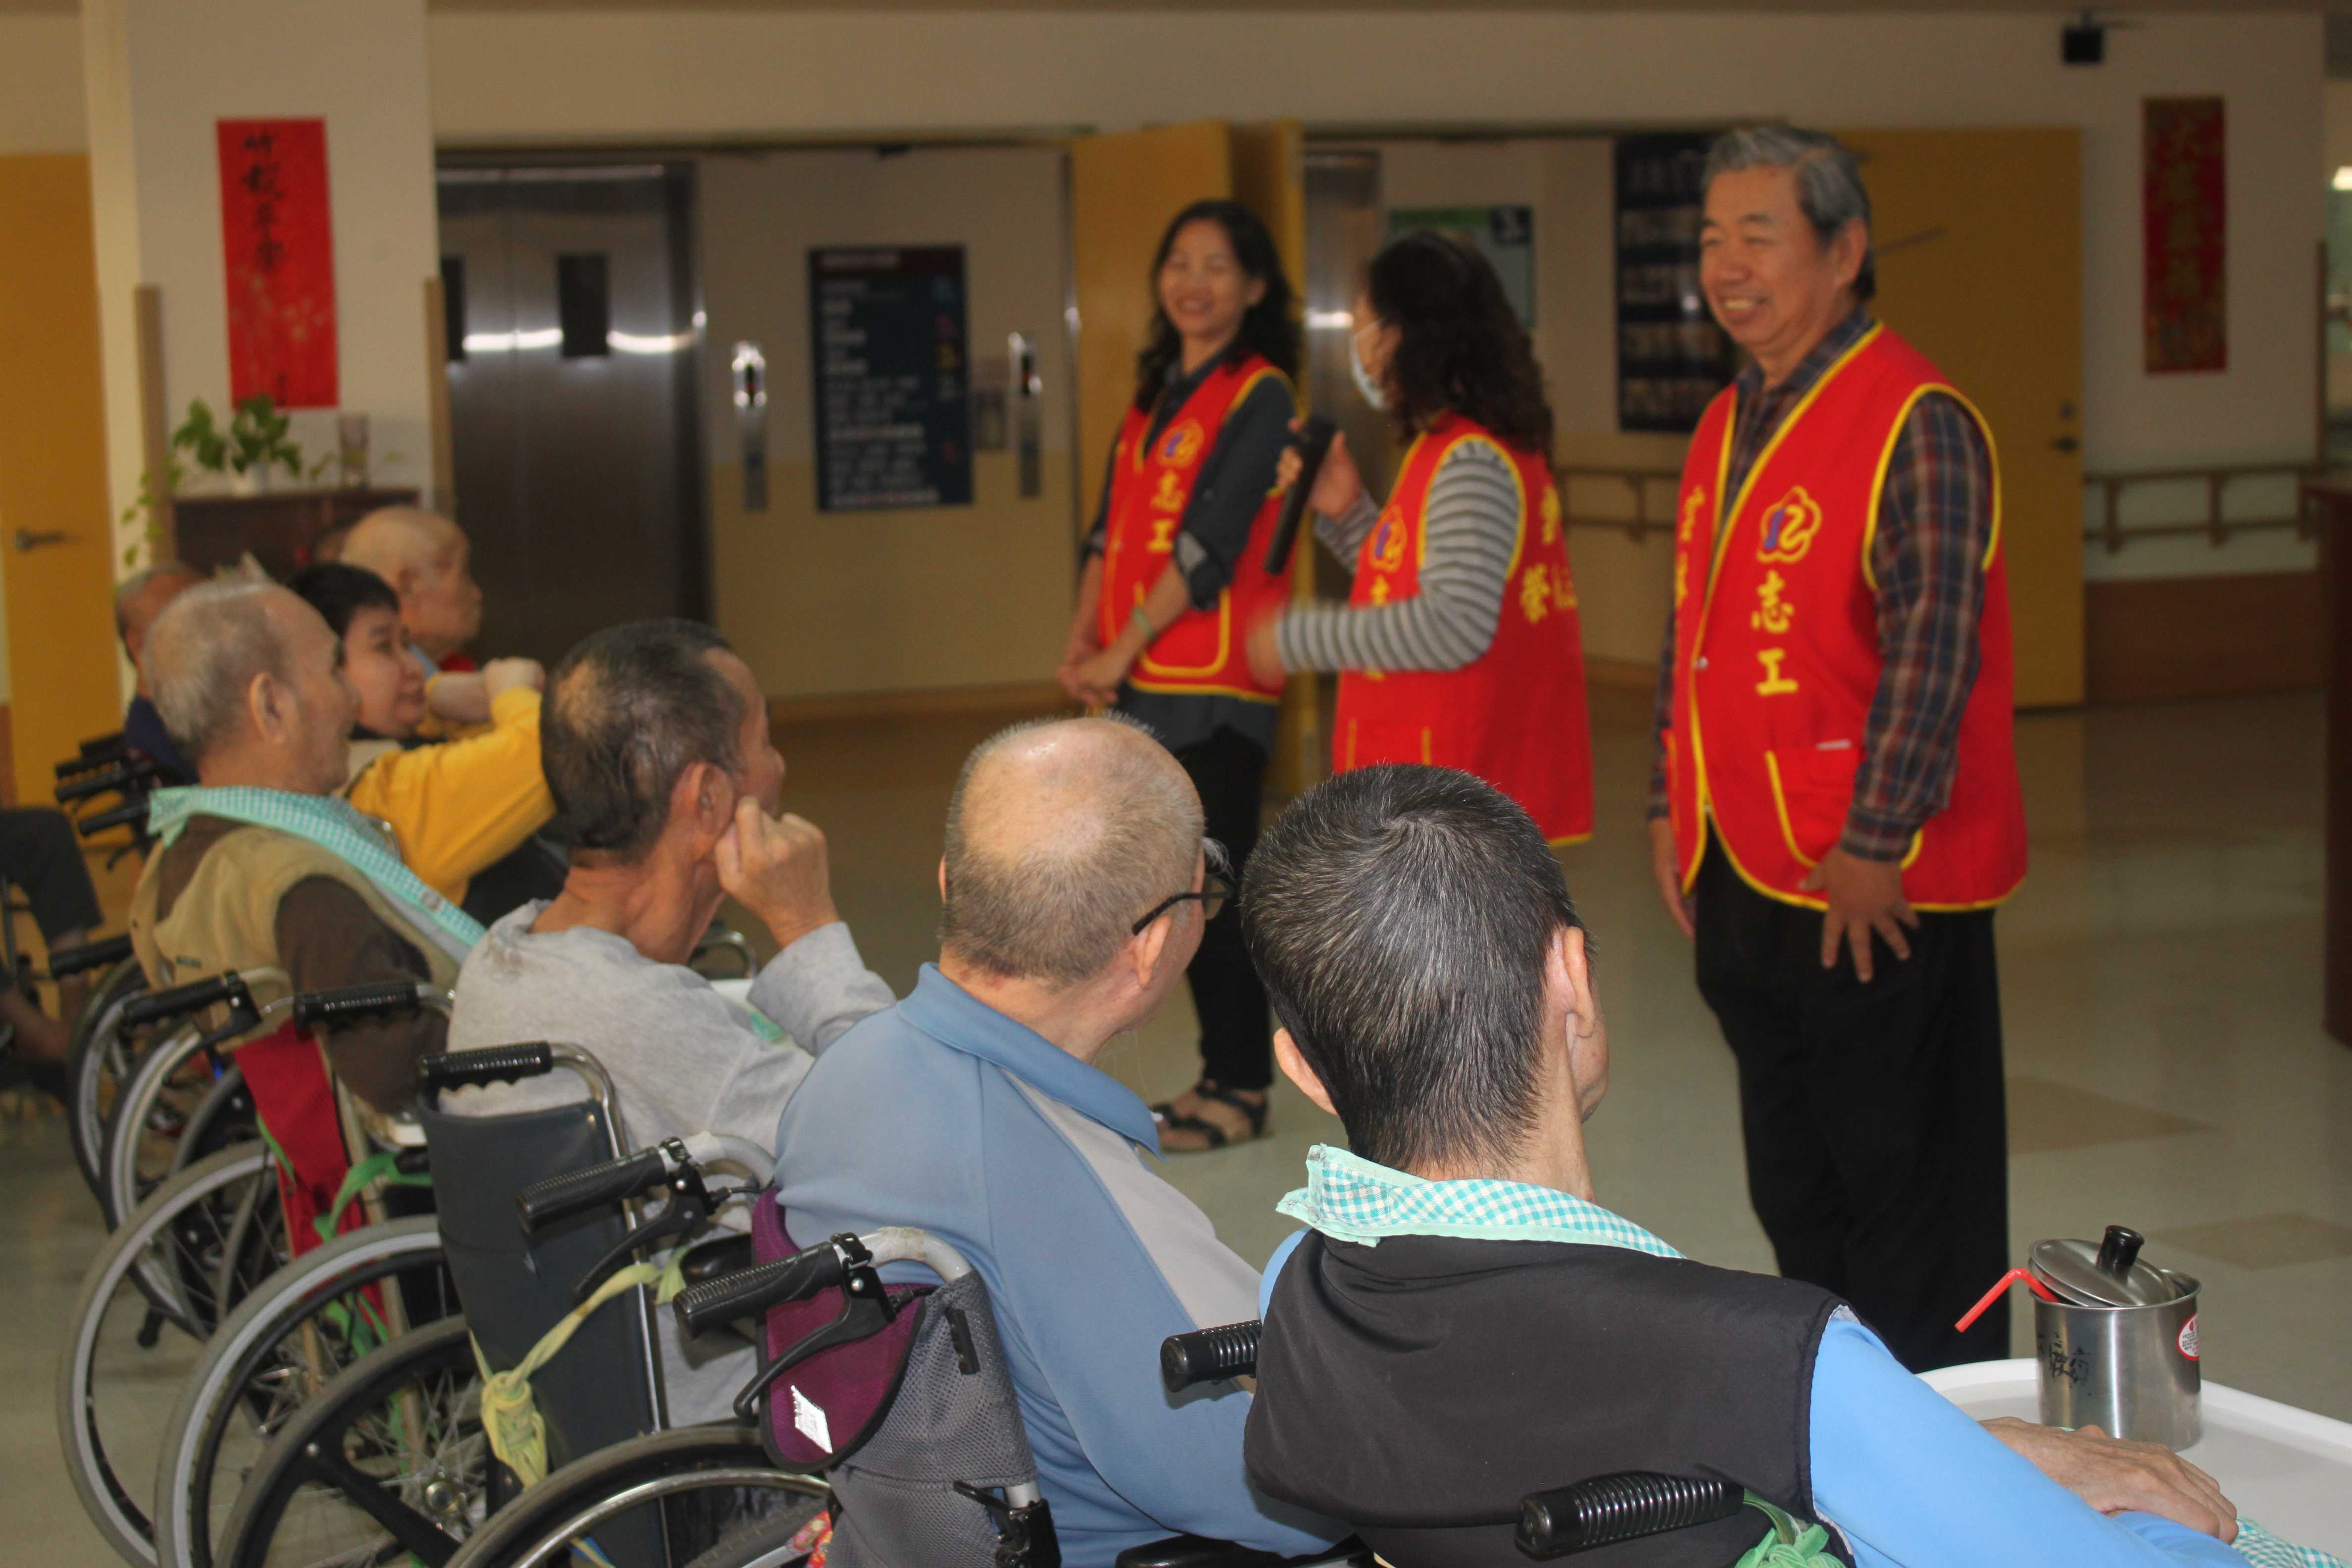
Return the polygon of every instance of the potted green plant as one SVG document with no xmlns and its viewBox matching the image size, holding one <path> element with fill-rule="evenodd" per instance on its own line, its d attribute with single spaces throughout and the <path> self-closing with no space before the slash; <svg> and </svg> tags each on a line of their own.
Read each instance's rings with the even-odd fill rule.
<svg viewBox="0 0 2352 1568">
<path fill-rule="evenodd" d="M 299 447 L 289 438 L 289 420 L 267 394 L 257 394 L 237 404 L 226 426 L 220 426 L 208 405 L 202 398 L 191 400 L 186 419 L 171 435 L 173 456 L 187 451 L 199 469 L 225 475 L 236 493 L 249 494 L 268 489 L 270 469 L 281 466 L 297 480 L 305 476 Z"/>
</svg>

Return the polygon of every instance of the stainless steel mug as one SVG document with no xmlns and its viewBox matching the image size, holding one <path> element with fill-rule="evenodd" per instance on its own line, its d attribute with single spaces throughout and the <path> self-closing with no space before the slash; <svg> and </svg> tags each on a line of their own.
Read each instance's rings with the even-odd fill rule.
<svg viewBox="0 0 2352 1568">
<path fill-rule="evenodd" d="M 2159 1443 L 2177 1451 L 2193 1445 L 2201 1435 L 2198 1313 L 2200 1281 L 2175 1270 L 2161 1270 L 2178 1292 L 2171 1300 L 2135 1306 L 2098 1305 L 2036 1298 L 2034 1305 L 2042 1422 L 2068 1429 L 2095 1424 L 2117 1438 Z"/>
</svg>

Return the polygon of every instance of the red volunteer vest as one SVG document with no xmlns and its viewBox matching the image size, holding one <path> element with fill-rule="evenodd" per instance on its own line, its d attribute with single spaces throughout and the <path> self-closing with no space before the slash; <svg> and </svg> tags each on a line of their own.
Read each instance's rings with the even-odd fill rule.
<svg viewBox="0 0 2352 1568">
<path fill-rule="evenodd" d="M 1353 607 L 1379 606 L 1417 595 L 1429 487 L 1446 457 L 1461 441 L 1485 441 L 1504 454 L 1517 479 L 1521 499 L 1517 540 L 1495 637 L 1486 653 L 1462 668 L 1442 671 L 1346 670 L 1339 678 L 1334 740 L 1335 772 L 1385 763 L 1429 763 L 1475 773 L 1520 804 L 1554 844 L 1588 838 L 1592 821 L 1592 773 L 1577 597 L 1565 547 L 1559 495 L 1543 456 L 1510 447 L 1470 420 L 1448 414 L 1415 439 L 1404 457 L 1391 498 L 1360 549 L 1350 598 Z"/>
<path fill-rule="evenodd" d="M 1784 903 L 1825 908 L 1801 882 L 1840 838 L 1853 795 L 1869 712 L 1882 669 L 1870 550 L 1893 445 L 1917 398 L 1933 391 L 1958 399 L 1992 441 L 1981 417 L 1926 358 L 1884 326 L 1874 326 L 1790 411 L 1724 511 L 1737 395 L 1728 388 L 1710 404 L 1694 437 L 1681 484 L 1675 575 L 1676 635 L 1670 724 L 1664 736 L 1672 815 L 1685 889 L 1696 879 L 1708 818 L 1738 873 L 1755 889 Z M 2026 871 L 2026 834 L 2012 741 L 2013 666 L 1994 459 L 1994 515 L 1979 640 L 1981 662 L 1957 733 L 1958 763 L 1948 805 L 1920 829 L 1904 862 L 1904 891 L 1914 908 L 1948 910 L 1991 906 L 2013 890 Z"/>
<path fill-rule="evenodd" d="M 1265 376 L 1283 381 L 1280 372 L 1261 357 L 1250 356 L 1239 363 L 1219 364 L 1192 393 L 1155 441 L 1147 442 L 1151 416 L 1130 405 L 1124 418 L 1113 457 L 1097 635 L 1108 647 L 1168 567 L 1195 477 L 1215 443 L 1226 416 Z M 1129 670 L 1129 684 L 1148 691 L 1223 695 L 1271 703 L 1279 701 L 1283 686 L 1260 683 L 1250 672 L 1244 646 L 1248 626 L 1288 599 L 1289 575 L 1269 576 L 1263 564 L 1281 505 L 1269 490 L 1230 582 L 1213 610 L 1188 610 L 1164 628 Z"/>
</svg>

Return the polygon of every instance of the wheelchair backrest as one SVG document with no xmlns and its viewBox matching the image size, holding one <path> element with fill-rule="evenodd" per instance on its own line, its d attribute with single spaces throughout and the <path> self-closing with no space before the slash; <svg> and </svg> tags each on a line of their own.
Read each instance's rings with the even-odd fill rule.
<svg viewBox="0 0 2352 1568">
<path fill-rule="evenodd" d="M 619 1153 L 604 1109 L 591 1100 L 510 1115 L 474 1117 L 444 1113 L 430 1094 L 419 1108 L 431 1157 L 438 1226 L 452 1276 L 474 1340 L 492 1371 L 510 1370 L 573 1308 L 573 1286 L 625 1233 L 626 1218 L 609 1209 L 583 1215 L 526 1237 L 519 1220 L 516 1197 L 530 1183 L 607 1161 Z M 560 1353 L 531 1380 L 536 1402 L 548 1425 L 550 1468 L 658 1427 L 657 1379 L 639 1292 L 592 1313 Z M 640 1375 L 613 1375 L 625 1367 Z"/>
<path fill-rule="evenodd" d="M 1053 1561 L 1050 1522 L 1041 1517 L 1024 1521 L 1027 1540 L 1044 1550 L 1034 1557 L 1007 1539 L 996 1509 L 971 1495 L 982 1493 L 1005 1506 L 1037 1505 L 1036 1470 L 982 1275 L 975 1270 L 937 1286 L 890 1286 L 887 1292 L 896 1309 L 887 1327 L 803 1359 L 768 1386 L 761 1429 L 772 1458 L 787 1468 L 824 1471 L 836 1499 L 829 1568 L 866 1568 L 918 1562 L 929 1568 L 990 1568 L 996 1564 Z M 852 1304 L 846 1289 L 835 1287 L 771 1310 L 760 1342 L 763 1369 L 846 1314 Z M 791 1257 L 795 1251 L 781 1205 L 769 1199 L 754 1210 L 754 1256 L 763 1262 Z"/>
</svg>

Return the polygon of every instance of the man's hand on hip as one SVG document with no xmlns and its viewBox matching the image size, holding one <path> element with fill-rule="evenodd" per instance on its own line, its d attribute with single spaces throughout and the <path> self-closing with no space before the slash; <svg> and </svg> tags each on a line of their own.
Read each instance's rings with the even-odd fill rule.
<svg viewBox="0 0 2352 1568">
<path fill-rule="evenodd" d="M 829 867 L 825 837 L 812 822 L 789 812 L 772 819 L 757 800 L 749 795 L 739 800 L 734 821 L 714 848 L 715 865 L 722 888 L 765 922 L 780 951 L 808 933 L 840 919 L 829 890 Z"/>
<path fill-rule="evenodd" d="M 1904 928 L 1916 928 L 1920 921 L 1903 894 L 1899 862 L 1867 860 L 1840 848 L 1832 848 L 1800 884 L 1803 889 L 1824 892 L 1827 902 L 1822 935 L 1821 959 L 1823 969 L 1835 968 L 1841 945 L 1850 945 L 1857 978 L 1865 984 L 1874 978 L 1873 932 L 1883 938 L 1899 961 L 1912 956 Z"/>
<path fill-rule="evenodd" d="M 2210 1476 L 2159 1444 L 2116 1440 L 2093 1425 L 2071 1432 L 2006 1417 L 1982 1422 L 1986 1430 L 2056 1482 L 2103 1513 L 2144 1510 L 2229 1542 L 2237 1534 L 2237 1510 Z"/>
</svg>

